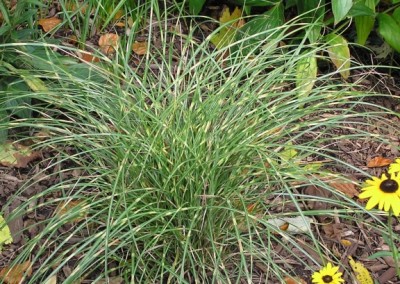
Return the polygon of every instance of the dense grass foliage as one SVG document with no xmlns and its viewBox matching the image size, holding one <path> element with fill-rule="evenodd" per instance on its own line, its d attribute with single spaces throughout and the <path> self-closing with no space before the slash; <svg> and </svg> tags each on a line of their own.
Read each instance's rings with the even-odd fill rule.
<svg viewBox="0 0 400 284">
<path fill-rule="evenodd" d="M 365 209 L 330 186 L 329 180 L 345 178 L 328 167 L 352 167 L 335 157 L 336 148 L 328 146 L 341 139 L 385 139 L 356 128 L 359 123 L 374 124 L 387 109 L 377 108 L 376 112 L 360 113 L 354 109 L 372 94 L 354 91 L 358 84 L 340 82 L 337 72 L 320 75 L 309 95 L 300 97 L 295 86 L 297 62 L 309 54 L 302 53 L 305 47 L 318 52 L 324 60 L 324 44 L 289 46 L 280 46 L 276 43 L 285 39 L 283 35 L 272 42 L 262 42 L 244 55 L 239 52 L 245 48 L 246 39 L 224 50 L 211 50 L 208 38 L 200 43 L 194 35 L 194 26 L 185 37 L 171 31 L 163 14 L 150 10 L 159 24 L 151 27 L 165 39 L 161 49 L 155 48 L 143 57 L 139 68 L 134 68 L 125 56 L 132 37 L 123 42 L 112 59 L 104 57 L 102 63 L 63 62 L 58 54 L 70 54 L 76 49 L 56 45 L 23 43 L 26 48 L 39 47 L 43 51 L 40 56 L 28 52 L 23 54 L 32 61 L 31 69 L 7 71 L 14 76 L 28 75 L 41 81 L 47 88 L 0 91 L 0 104 L 11 118 L 1 123 L 0 130 L 7 130 L 21 142 L 31 139 L 22 130 L 45 133 L 46 139 L 35 140 L 34 149 L 52 152 L 57 158 L 48 158 L 47 167 L 37 174 L 61 176 L 56 183 L 24 201 L 14 216 L 48 208 L 54 208 L 62 202 L 81 202 L 66 214 L 54 214 L 42 223 L 43 230 L 23 247 L 14 263 L 30 258 L 34 264 L 47 255 L 39 270 L 35 271 L 28 283 L 41 283 L 72 262 L 74 269 L 64 283 L 71 283 L 83 278 L 97 281 L 113 274 L 121 275 L 127 283 L 226 283 L 244 281 L 251 282 L 257 267 L 264 267 L 266 280 L 282 281 L 283 276 L 294 273 L 279 264 L 282 256 L 273 250 L 279 243 L 288 254 L 295 249 L 303 255 L 291 254 L 306 269 L 312 269 L 304 258 L 319 266 L 313 252 L 325 260 L 337 258 L 320 243 L 316 230 L 306 229 L 300 242 L 296 233 L 281 231 L 267 221 L 280 217 L 332 215 L 332 210 L 307 210 L 307 201 L 324 202 L 333 206 L 340 217 L 364 223 L 360 213 L 366 213 Z M 301 189 L 312 184 L 331 193 L 331 198 L 305 195 Z M 33 114 L 29 119 L 13 115 L 14 107 L 10 102 L 17 98 L 31 102 L 18 104 L 18 110 L 30 110 Z M 352 131 L 338 137 L 333 130 L 341 128 L 344 122 L 355 125 Z M 41 180 L 33 178 L 20 188 L 20 194 Z M 314 167 L 307 165 L 306 160 L 323 161 L 322 166 Z M 63 178 L 63 173 L 74 170 L 80 174 Z M 10 52 L 21 52 L 18 46 L 10 44 Z M 235 51 L 226 59 L 222 56 L 230 48 Z M 57 230 L 63 227 L 69 228 L 61 235 Z M 379 223 L 378 229 L 385 230 L 385 224 Z M 286 25 L 276 31 L 292 28 Z M 175 50 L 177 41 L 182 50 Z M 84 219 L 75 222 L 83 213 Z M 181 18 L 172 23 L 177 26 Z M 58 168 L 49 174 L 47 170 Z"/>
</svg>

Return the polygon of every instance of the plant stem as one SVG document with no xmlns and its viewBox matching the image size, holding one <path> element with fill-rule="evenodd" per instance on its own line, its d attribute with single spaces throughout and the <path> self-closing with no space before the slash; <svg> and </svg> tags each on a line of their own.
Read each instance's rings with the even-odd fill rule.
<svg viewBox="0 0 400 284">
<path fill-rule="evenodd" d="M 392 225 L 392 212 L 390 209 L 388 219 L 388 228 L 389 232 L 390 244 L 394 260 L 395 267 L 397 276 L 400 277 L 400 268 L 398 264 L 398 251 L 394 243 Z"/>
</svg>

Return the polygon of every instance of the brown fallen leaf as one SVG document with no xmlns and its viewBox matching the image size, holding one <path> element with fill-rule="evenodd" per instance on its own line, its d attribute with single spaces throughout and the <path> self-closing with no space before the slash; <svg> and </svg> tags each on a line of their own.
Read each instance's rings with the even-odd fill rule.
<svg viewBox="0 0 400 284">
<path fill-rule="evenodd" d="M 38 25 L 42 26 L 42 27 L 45 32 L 49 32 L 62 22 L 62 20 L 56 17 L 52 17 L 52 18 L 39 19 L 38 21 Z"/>
<path fill-rule="evenodd" d="M 132 44 L 132 51 L 138 55 L 142 55 L 146 54 L 148 45 L 147 46 L 147 42 L 136 42 Z"/>
<path fill-rule="evenodd" d="M 306 284 L 307 282 L 299 277 L 293 277 L 287 276 L 284 278 L 285 284 Z"/>
<path fill-rule="evenodd" d="M 11 267 L 4 267 L 0 272 L 0 279 L 3 279 L 4 282 L 8 284 L 18 284 L 22 283 L 24 276 L 28 276 L 29 277 L 32 273 L 32 266 L 30 261 L 29 260 L 25 262 L 24 263 L 15 265 Z"/>
<path fill-rule="evenodd" d="M 367 166 L 368 167 L 370 168 L 375 167 L 382 167 L 390 165 L 393 162 L 392 159 L 390 159 L 379 156 L 368 161 Z"/>
<path fill-rule="evenodd" d="M 87 210 L 83 208 L 86 206 L 86 202 L 82 200 L 66 200 L 68 201 L 63 201 L 57 206 L 56 211 L 55 210 L 57 216 L 62 217 L 75 211 L 79 211 L 79 214 L 73 219 L 69 222 L 76 223 L 84 219 L 87 215 Z"/>
<path fill-rule="evenodd" d="M 83 3 L 78 4 L 78 5 L 72 1 L 66 1 L 65 6 L 67 10 L 67 11 L 71 11 L 76 12 L 74 11 L 80 10 L 81 13 L 84 14 L 86 13 L 88 6 L 88 5 L 86 2 L 85 4 Z M 89 12 L 92 14 L 93 14 L 94 10 L 93 8 L 92 11 Z"/>
<path fill-rule="evenodd" d="M 91 54 L 87 53 L 80 53 L 80 58 L 82 61 L 89 62 L 100 62 L 100 58 Z"/>
<path fill-rule="evenodd" d="M 5 144 L 0 144 L 0 164 L 8 167 L 23 168 L 27 167 L 28 163 L 36 159 L 41 157 L 41 152 L 33 151 L 28 147 L 16 143 L 8 142 L 3 143 Z"/>
<path fill-rule="evenodd" d="M 114 53 L 117 49 L 119 41 L 119 37 L 117 34 L 109 33 L 108 33 L 101 36 L 98 43 L 101 51 L 105 54 L 110 55 Z"/>
<path fill-rule="evenodd" d="M 335 189 L 341 192 L 350 198 L 353 198 L 354 196 L 358 196 L 359 193 L 357 189 L 356 190 L 356 185 L 350 182 L 330 182 L 329 185 Z"/>
</svg>

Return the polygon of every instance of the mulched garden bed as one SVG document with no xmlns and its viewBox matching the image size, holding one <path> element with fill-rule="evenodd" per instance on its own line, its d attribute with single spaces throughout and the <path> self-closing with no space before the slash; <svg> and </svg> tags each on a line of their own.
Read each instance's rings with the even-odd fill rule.
<svg viewBox="0 0 400 284">
<path fill-rule="evenodd" d="M 324 246 L 335 254 L 348 267 L 348 256 L 352 256 L 365 265 L 379 283 L 400 283 L 397 279 L 392 257 L 385 257 L 369 260 L 368 256 L 382 250 L 389 250 L 380 233 L 369 227 L 336 217 L 326 216 L 321 216 L 315 219 L 320 226 L 312 226 L 315 233 L 319 235 Z M 42 157 L 32 162 L 25 168 L 0 167 L 0 205 L 6 217 L 17 209 L 20 204 L 62 180 L 73 180 L 84 174 L 68 168 L 75 168 L 71 162 L 64 162 L 60 164 L 62 168 L 48 168 L 50 159 L 57 159 L 57 153 L 51 150 L 41 152 Z M 383 144 L 367 139 L 351 140 L 335 139 L 327 146 L 331 150 L 336 150 L 337 158 L 378 177 L 386 168 L 370 168 L 366 166 L 368 161 L 375 157 L 383 157 L 394 159 L 399 156 L 400 118 L 395 115 L 387 115 L 381 118 L 392 121 L 392 128 L 383 128 L 378 124 L 373 125 L 357 124 L 358 130 L 386 137 L 390 144 Z M 28 240 L 36 236 L 43 228 L 42 222 L 55 214 L 56 206 L 41 206 L 39 210 L 29 211 L 8 223 L 13 237 L 13 243 L 4 247 L 0 257 L 0 268 L 7 267 L 11 260 L 15 259 Z M 374 111 L 375 106 L 383 106 L 395 112 L 400 112 L 400 83 L 398 78 L 377 74 L 371 74 L 363 83 L 366 90 L 373 90 L 390 95 L 372 97 L 368 100 L 369 105 L 360 105 L 356 111 L 363 112 Z M 298 276 L 304 279 L 309 279 L 313 271 L 304 270 L 304 265 L 297 260 L 293 258 L 293 254 L 300 256 L 304 253 L 295 248 L 290 253 L 279 244 L 272 244 L 272 248 L 280 258 L 274 261 L 288 271 L 296 271 Z M 270 270 L 262 264 L 256 262 L 254 268 L 254 283 L 273 283 L 264 281 Z M 336 167 L 334 171 L 361 181 L 366 177 L 348 167 Z M 318 255 L 307 247 L 307 236 L 297 235 L 297 243 L 315 259 L 319 259 Z M 342 128 L 333 130 L 329 135 L 334 138 L 350 132 L 355 123 L 350 123 Z M 64 266 L 58 277 L 60 283 L 72 272 L 74 263 Z M 32 206 L 60 197 L 60 193 L 50 196 L 45 196 L 36 201 Z M 140 57 L 133 55 L 132 62 L 132 67 L 139 68 Z M 395 233 L 400 234 L 400 224 L 397 220 L 393 220 L 393 229 Z M 46 254 L 42 254 L 43 261 L 35 262 L 34 271 L 39 269 L 46 258 Z M 67 224 L 56 233 L 62 236 L 70 229 Z M 302 204 L 304 210 L 313 206 L 329 206 L 321 204 Z M 32 184 L 20 193 L 20 187 L 28 182 Z M 365 223 L 374 222 L 372 218 L 366 216 Z M 283 202 L 276 197 L 273 204 L 279 204 Z M 305 261 L 312 267 L 318 268 L 304 257 Z M 179 31 L 183 34 L 187 33 L 186 26 Z M 96 45 L 96 35 L 91 40 L 92 45 Z M 310 188 L 305 188 L 303 193 L 312 192 Z M 178 54 L 181 46 L 178 42 L 176 48 Z M 52 254 L 52 248 L 48 247 L 48 255 Z M 386 217 L 382 216 L 381 221 L 386 223 Z M 335 208 L 324 207 L 334 212 Z M 121 283 L 120 279 L 116 278 L 115 283 Z M 311 132 L 308 139 L 314 139 Z M 74 149 L 64 149 L 72 153 Z M 346 279 L 346 283 L 352 283 L 350 279 Z M 56 6 L 50 13 L 55 13 Z M 142 38 L 147 38 L 144 31 Z M 174 23 L 170 27 L 177 27 Z M 61 174 L 54 175 L 55 171 Z M 36 255 L 34 250 L 31 255 Z M 7 203 L 12 200 L 11 204 Z"/>
</svg>

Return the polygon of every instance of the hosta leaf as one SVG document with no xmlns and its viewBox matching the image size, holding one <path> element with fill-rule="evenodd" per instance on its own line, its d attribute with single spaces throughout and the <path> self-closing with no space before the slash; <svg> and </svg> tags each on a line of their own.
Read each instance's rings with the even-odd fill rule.
<svg viewBox="0 0 400 284">
<path fill-rule="evenodd" d="M 394 18 L 387 14 L 379 14 L 378 16 L 378 20 L 379 26 L 378 31 L 385 41 L 394 49 L 398 52 L 400 52 L 400 26 L 396 21 Z"/>
<path fill-rule="evenodd" d="M 325 39 L 328 44 L 327 50 L 330 58 L 333 63 L 344 79 L 348 78 L 350 74 L 350 52 L 347 41 L 343 36 L 332 33 L 325 36 Z"/>
<path fill-rule="evenodd" d="M 366 8 L 363 10 L 368 12 L 368 8 L 373 14 L 371 15 L 357 15 L 355 18 L 356 29 L 357 35 L 357 43 L 361 45 L 365 45 L 367 39 L 374 26 L 375 20 L 374 14 L 375 12 L 375 0 L 365 0 L 360 2 L 356 5 L 361 8 L 362 7 Z"/>
<path fill-rule="evenodd" d="M 400 7 L 399 7 L 393 12 L 392 16 L 395 20 L 397 23 L 398 24 L 400 25 Z"/>
<path fill-rule="evenodd" d="M 189 0 L 189 9 L 190 13 L 194 14 L 195 15 L 199 14 L 206 0 Z"/>
<path fill-rule="evenodd" d="M 317 65 L 317 61 L 315 53 L 309 54 L 307 51 L 297 63 L 296 70 L 296 85 L 298 89 L 299 96 L 307 96 L 313 88 L 317 74 L 318 69 Z"/>
<path fill-rule="evenodd" d="M 255 17 L 247 23 L 240 29 L 240 33 L 236 36 L 238 40 L 245 39 L 243 45 L 242 52 L 246 54 L 252 52 L 256 48 L 268 43 L 267 41 L 272 42 L 279 34 L 276 29 L 284 24 L 284 12 L 282 4 L 278 4 L 263 14 Z"/>
<path fill-rule="evenodd" d="M 334 15 L 334 23 L 335 25 L 343 19 L 345 18 L 351 8 L 353 4 L 353 1 L 351 0 L 332 0 L 332 11 Z"/>
<path fill-rule="evenodd" d="M 297 0 L 297 5 L 298 14 L 308 23 L 313 23 L 310 27 L 311 30 L 306 34 L 310 42 L 313 43 L 317 41 L 321 34 L 320 32 L 323 25 L 323 18 L 325 14 L 325 0 L 306 0 L 308 1 L 301 0 Z"/>
<path fill-rule="evenodd" d="M 9 121 L 9 117 L 7 111 L 3 110 L 5 109 L 4 106 L 0 104 L 0 124 L 4 124 Z M 8 136 L 8 130 L 5 128 L 0 128 L 0 144 L 5 142 L 7 140 Z"/>
</svg>

